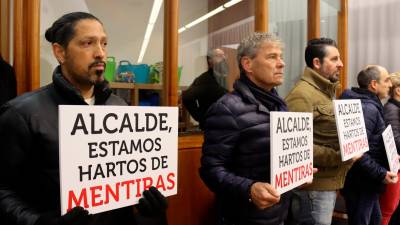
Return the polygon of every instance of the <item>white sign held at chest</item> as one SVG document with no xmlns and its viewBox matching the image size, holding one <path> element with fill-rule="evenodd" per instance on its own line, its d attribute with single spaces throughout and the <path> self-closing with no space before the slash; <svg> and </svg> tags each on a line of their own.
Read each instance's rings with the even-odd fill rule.
<svg viewBox="0 0 400 225">
<path fill-rule="evenodd" d="M 382 135 L 384 142 L 386 153 L 387 156 L 390 169 L 391 172 L 398 173 L 398 171 L 400 167 L 399 159 L 396 146 L 392 129 L 391 125 L 388 125 L 388 126 L 382 134 Z"/>
<path fill-rule="evenodd" d="M 123 106 L 83 106 L 61 105 L 59 109 L 59 149 L 61 200 L 61 214 L 65 214 L 69 209 L 79 206 L 86 208 L 91 213 L 98 213 L 135 204 L 141 197 L 142 192 L 151 186 L 155 186 L 158 190 L 166 196 L 177 194 L 177 152 L 178 130 L 178 111 L 176 107 L 145 107 Z"/>
<path fill-rule="evenodd" d="M 339 139 L 341 154 L 342 161 L 345 161 L 357 155 L 365 152 L 369 150 L 368 140 L 365 127 L 364 119 L 361 102 L 358 98 L 357 100 L 334 100 L 335 116 L 336 123 Z"/>
<path fill-rule="evenodd" d="M 270 112 L 270 133 L 271 141 L 270 145 L 271 153 L 271 185 L 281 194 L 301 185 L 307 182 L 311 182 L 313 178 L 313 128 L 312 113 L 288 112 Z"/>
</svg>

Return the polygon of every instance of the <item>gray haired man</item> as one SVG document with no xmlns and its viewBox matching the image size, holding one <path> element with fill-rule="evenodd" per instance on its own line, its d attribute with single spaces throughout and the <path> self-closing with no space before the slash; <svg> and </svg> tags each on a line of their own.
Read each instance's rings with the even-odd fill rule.
<svg viewBox="0 0 400 225">
<path fill-rule="evenodd" d="M 277 37 L 268 33 L 254 33 L 240 43 L 238 50 L 238 61 L 241 73 L 239 78 L 234 85 L 234 91 L 223 96 L 209 109 L 206 116 L 204 141 L 200 172 L 201 177 L 205 183 L 217 195 L 218 224 L 248 224 L 276 225 L 282 224 L 286 217 L 289 204 L 290 193 L 279 195 L 270 182 L 270 137 L 270 111 L 287 111 L 287 107 L 283 99 L 278 96 L 275 87 L 281 85 L 283 81 L 284 63 L 282 55 L 283 44 Z"/>
</svg>

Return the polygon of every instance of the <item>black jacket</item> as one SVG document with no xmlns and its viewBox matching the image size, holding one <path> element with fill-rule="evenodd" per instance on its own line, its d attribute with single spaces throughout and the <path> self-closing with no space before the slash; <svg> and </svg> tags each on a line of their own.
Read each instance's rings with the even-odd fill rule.
<svg viewBox="0 0 400 225">
<path fill-rule="evenodd" d="M 209 108 L 206 120 L 200 172 L 201 177 L 207 186 L 216 193 L 218 208 L 219 219 L 227 224 L 266 225 L 278 225 L 286 218 L 289 202 L 289 193 L 283 194 L 279 203 L 263 210 L 258 209 L 249 199 L 250 188 L 253 183 L 258 181 L 270 183 L 270 111 L 265 105 L 274 105 L 275 101 L 269 98 L 264 98 L 263 104 L 258 100 L 242 80 L 237 80 L 234 86 L 235 91 L 225 95 Z"/>
<path fill-rule="evenodd" d="M 182 102 L 189 112 L 194 119 L 199 122 L 200 129 L 204 129 L 204 121 L 206 113 L 210 106 L 215 102 L 222 96 L 228 92 L 218 84 L 213 74 L 213 70 L 209 69 L 194 80 L 190 87 L 182 93 Z"/>
<path fill-rule="evenodd" d="M 54 212 L 56 216 L 60 214 L 60 189 L 59 176 L 58 105 L 87 105 L 79 92 L 62 75 L 58 66 L 53 75 L 53 83 L 33 92 L 22 95 L 4 104 L 0 111 L 0 215 L 0 225 L 33 225 L 41 214 Z M 128 220 L 132 213 L 132 208 L 128 209 L 124 208 L 95 215 L 96 224 L 124 224 L 122 220 Z M 124 101 L 112 94 L 106 83 L 95 85 L 95 105 L 127 105 Z"/>
<path fill-rule="evenodd" d="M 367 90 L 357 88 L 353 88 L 350 90 L 345 90 L 340 99 L 359 99 L 361 100 L 365 124 L 368 139 L 369 149 L 360 159 L 353 164 L 347 175 L 343 191 L 360 191 L 376 193 L 382 192 L 384 188 L 383 180 L 389 167 L 383 141 L 382 134 L 386 127 L 385 126 L 383 111 L 383 106 L 378 97 L 373 93 Z"/>
<path fill-rule="evenodd" d="M 0 106 L 9 100 L 15 97 L 16 97 L 17 92 L 16 85 L 16 80 L 14 70 L 9 64 L 0 57 Z"/>
<path fill-rule="evenodd" d="M 391 124 L 395 141 L 398 154 L 400 154 L 400 102 L 392 98 L 387 101 L 384 107 L 384 116 L 386 124 L 387 125 Z"/>
</svg>

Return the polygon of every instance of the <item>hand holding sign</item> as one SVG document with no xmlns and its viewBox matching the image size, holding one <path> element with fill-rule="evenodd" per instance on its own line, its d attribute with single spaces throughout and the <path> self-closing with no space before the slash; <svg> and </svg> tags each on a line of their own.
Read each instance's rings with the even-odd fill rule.
<svg viewBox="0 0 400 225">
<path fill-rule="evenodd" d="M 260 182 L 256 182 L 251 186 L 250 191 L 250 196 L 251 200 L 258 208 L 262 209 L 267 208 L 272 206 L 280 201 L 280 196 L 278 192 L 273 188 L 273 186 L 267 183 Z"/>
<path fill-rule="evenodd" d="M 387 172 L 383 181 L 383 183 L 388 184 L 393 184 L 397 183 L 398 179 L 397 173 L 394 173 L 390 171 L 387 171 Z"/>
<path fill-rule="evenodd" d="M 136 206 L 140 214 L 146 216 L 151 216 L 156 215 L 165 214 L 166 210 L 168 207 L 168 203 L 166 198 L 154 187 L 150 187 L 150 189 L 143 192 L 143 197 L 139 200 L 139 204 Z"/>
<path fill-rule="evenodd" d="M 139 200 L 139 204 L 135 206 L 137 207 L 139 214 L 135 218 L 138 224 L 155 224 L 160 225 L 167 224 L 166 212 L 168 205 L 167 199 L 154 187 L 150 187 L 150 189 L 143 192 L 143 197 Z"/>
<path fill-rule="evenodd" d="M 69 212 L 62 216 L 60 216 L 57 214 L 53 212 L 48 213 L 41 215 L 35 224 L 36 225 L 83 225 L 90 224 L 91 219 L 92 221 L 92 216 L 82 207 L 76 207 L 72 209 Z"/>
</svg>

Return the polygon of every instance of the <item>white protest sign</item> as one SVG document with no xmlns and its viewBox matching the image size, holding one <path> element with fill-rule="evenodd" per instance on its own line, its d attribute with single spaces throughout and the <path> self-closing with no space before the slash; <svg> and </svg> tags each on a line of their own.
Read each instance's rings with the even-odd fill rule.
<svg viewBox="0 0 400 225">
<path fill-rule="evenodd" d="M 177 107 L 145 107 L 123 106 L 87 106 L 59 105 L 59 148 L 61 203 L 61 214 L 65 214 L 70 209 L 78 205 L 88 209 L 90 213 L 98 213 L 135 204 L 140 200 L 142 192 L 151 186 L 155 186 L 158 190 L 166 196 L 177 194 L 177 173 L 178 111 Z"/>
<path fill-rule="evenodd" d="M 270 112 L 270 133 L 271 141 L 270 145 L 271 153 L 271 185 L 281 194 L 301 185 L 307 182 L 311 182 L 313 178 L 313 128 L 312 113 L 290 112 Z"/>
<path fill-rule="evenodd" d="M 388 125 L 388 126 L 382 134 L 382 135 L 384 142 L 386 153 L 387 156 L 390 169 L 391 172 L 397 173 L 400 167 L 400 165 L 397 150 L 392 129 L 391 125 Z"/>
<path fill-rule="evenodd" d="M 369 150 L 368 140 L 365 127 L 364 119 L 361 102 L 358 98 L 355 100 L 333 100 L 335 111 L 335 117 L 339 140 L 342 161 L 345 161 L 361 153 L 365 152 Z"/>
</svg>

